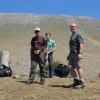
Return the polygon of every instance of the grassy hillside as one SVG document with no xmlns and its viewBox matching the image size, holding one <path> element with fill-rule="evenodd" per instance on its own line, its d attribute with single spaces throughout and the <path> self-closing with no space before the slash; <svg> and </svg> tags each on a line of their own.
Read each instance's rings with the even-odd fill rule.
<svg viewBox="0 0 100 100">
<path fill-rule="evenodd" d="M 41 35 L 43 35 L 44 36 L 46 32 L 48 32 L 52 34 L 52 39 L 56 40 L 57 48 L 54 54 L 54 59 L 55 61 L 59 61 L 62 63 L 67 64 L 66 57 L 68 55 L 69 51 L 68 43 L 71 35 L 70 29 L 69 27 L 70 23 L 74 22 L 76 23 L 78 27 L 78 31 L 82 33 L 84 37 L 85 41 L 84 48 L 83 69 L 84 69 L 85 77 L 97 77 L 98 73 L 100 73 L 99 63 L 100 55 L 99 57 L 100 49 L 100 20 L 95 19 L 88 17 L 78 17 L 59 15 L 44 15 L 26 14 L 10 14 L 0 13 L 0 51 L 5 50 L 9 51 L 10 53 L 10 58 L 12 61 L 11 66 L 14 67 L 17 61 L 21 61 L 21 65 L 15 67 L 14 70 L 15 73 L 20 73 L 29 72 L 30 66 L 30 56 L 29 58 L 30 43 L 31 39 L 34 35 L 34 28 L 36 27 L 40 27 L 41 29 Z"/>
</svg>

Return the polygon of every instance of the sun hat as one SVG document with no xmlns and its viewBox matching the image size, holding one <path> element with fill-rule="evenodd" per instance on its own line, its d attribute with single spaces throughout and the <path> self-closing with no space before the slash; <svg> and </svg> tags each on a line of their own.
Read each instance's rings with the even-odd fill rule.
<svg viewBox="0 0 100 100">
<path fill-rule="evenodd" d="M 37 27 L 36 26 L 35 31 L 41 31 L 39 27 Z"/>
</svg>

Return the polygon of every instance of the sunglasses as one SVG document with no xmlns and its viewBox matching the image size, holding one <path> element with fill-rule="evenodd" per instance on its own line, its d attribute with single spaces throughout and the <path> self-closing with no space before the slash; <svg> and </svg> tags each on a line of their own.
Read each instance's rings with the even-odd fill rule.
<svg viewBox="0 0 100 100">
<path fill-rule="evenodd" d="M 35 33 L 37 33 L 41 31 L 37 31 L 36 29 Z"/>
<path fill-rule="evenodd" d="M 70 26 L 70 28 L 74 28 L 76 26 Z"/>
</svg>

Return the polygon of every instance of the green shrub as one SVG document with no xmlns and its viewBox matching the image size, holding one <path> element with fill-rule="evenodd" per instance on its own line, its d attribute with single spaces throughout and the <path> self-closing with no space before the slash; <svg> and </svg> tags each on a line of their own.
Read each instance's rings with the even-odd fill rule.
<svg viewBox="0 0 100 100">
<path fill-rule="evenodd" d="M 60 63 L 59 61 L 54 61 L 53 64 L 53 69 L 52 67 L 53 71 Z M 45 69 L 46 71 L 49 70 L 49 67 L 47 63 Z M 40 71 L 39 69 L 36 73 L 36 74 L 40 75 Z"/>
</svg>

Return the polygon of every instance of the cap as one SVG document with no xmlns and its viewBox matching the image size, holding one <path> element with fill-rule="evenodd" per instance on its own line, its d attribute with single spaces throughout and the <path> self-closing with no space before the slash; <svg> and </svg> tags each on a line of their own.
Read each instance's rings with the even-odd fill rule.
<svg viewBox="0 0 100 100">
<path fill-rule="evenodd" d="M 40 28 L 36 27 L 35 30 L 36 31 L 40 31 Z"/>
</svg>

